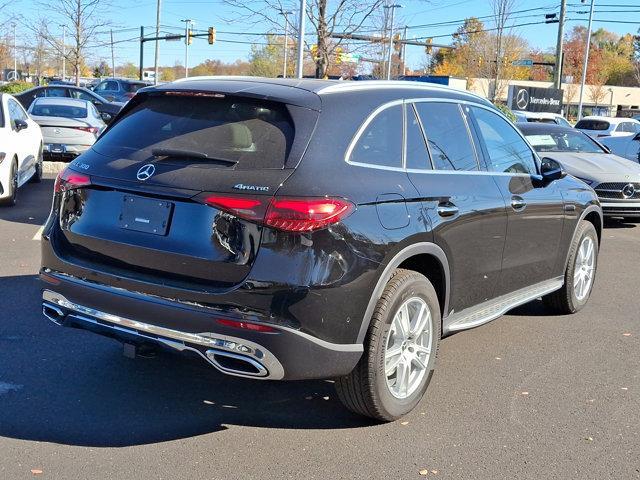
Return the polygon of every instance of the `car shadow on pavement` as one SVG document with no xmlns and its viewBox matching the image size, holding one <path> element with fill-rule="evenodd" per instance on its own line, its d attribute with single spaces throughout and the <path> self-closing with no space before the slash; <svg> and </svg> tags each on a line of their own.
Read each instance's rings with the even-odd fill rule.
<svg viewBox="0 0 640 480">
<path fill-rule="evenodd" d="M 355 428 L 370 425 L 371 421 L 352 414 L 340 405 L 330 381 L 279 382 L 248 380 L 222 375 L 199 359 L 162 351 L 154 358 L 138 358 L 134 360 L 124 357 L 119 343 L 87 332 L 59 327 L 45 319 L 40 312 L 40 286 L 36 276 L 0 277 L 0 290 L 8 301 L 0 320 L 0 436 L 26 440 L 95 447 L 116 447 L 157 443 L 222 431 L 232 425 L 295 429 Z"/>
<path fill-rule="evenodd" d="M 12 207 L 0 207 L 0 219 L 11 222 L 38 225 L 42 225 L 46 220 L 49 214 L 52 200 L 54 182 L 54 178 L 43 178 L 40 183 L 29 183 L 21 187 L 18 191 L 18 201 L 16 205 Z"/>
<path fill-rule="evenodd" d="M 604 228 L 611 229 L 629 229 L 637 227 L 637 221 L 628 219 L 621 220 L 615 219 L 604 219 Z"/>
</svg>

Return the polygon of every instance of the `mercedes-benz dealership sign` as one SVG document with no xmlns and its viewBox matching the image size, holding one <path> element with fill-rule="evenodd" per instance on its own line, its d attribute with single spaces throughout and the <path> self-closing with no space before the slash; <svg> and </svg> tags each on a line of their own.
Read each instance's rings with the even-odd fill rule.
<svg viewBox="0 0 640 480">
<path fill-rule="evenodd" d="M 510 85 L 508 95 L 508 105 L 510 109 L 523 111 L 538 112 L 561 113 L 562 109 L 563 91 L 560 89 L 533 87 L 514 85 Z"/>
</svg>

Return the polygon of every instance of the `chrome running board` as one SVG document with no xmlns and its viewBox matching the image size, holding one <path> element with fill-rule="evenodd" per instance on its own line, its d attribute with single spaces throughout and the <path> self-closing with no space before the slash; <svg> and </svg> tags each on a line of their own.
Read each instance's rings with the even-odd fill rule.
<svg viewBox="0 0 640 480">
<path fill-rule="evenodd" d="M 443 322 L 443 335 L 457 331 L 473 328 L 489 322 L 501 316 L 510 310 L 561 288 L 564 283 L 564 277 L 558 277 L 553 279 L 539 283 L 533 286 L 525 288 L 483 303 L 475 307 L 471 307 L 460 312 L 452 314 L 445 318 Z"/>
</svg>

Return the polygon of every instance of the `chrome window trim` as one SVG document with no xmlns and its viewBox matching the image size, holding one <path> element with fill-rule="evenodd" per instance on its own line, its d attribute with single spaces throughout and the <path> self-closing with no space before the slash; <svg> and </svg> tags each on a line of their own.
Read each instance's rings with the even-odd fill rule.
<svg viewBox="0 0 640 480">
<path fill-rule="evenodd" d="M 453 103 L 458 105 L 461 110 L 472 146 L 476 154 L 476 160 L 480 169 L 480 164 L 476 145 L 469 128 L 467 116 L 462 109 L 462 105 L 472 106 L 485 109 L 495 114 L 509 122 L 508 118 L 498 110 L 486 105 L 465 100 L 442 98 L 417 98 L 398 99 L 383 103 L 376 108 L 369 114 L 353 136 L 345 153 L 344 160 L 347 164 L 364 168 L 411 173 L 432 174 L 477 175 L 505 176 L 514 177 L 532 177 L 532 174 L 501 172 L 494 172 L 486 170 L 475 170 L 463 171 L 459 170 L 415 169 L 409 169 L 405 167 L 406 163 L 405 155 L 406 149 L 406 134 L 404 126 L 406 122 L 406 106 L 403 110 L 403 128 L 402 167 L 389 167 L 351 161 L 350 157 L 359 138 L 367 127 L 379 113 L 393 106 L 421 103 Z M 525 137 L 516 127 L 512 127 L 523 140 L 533 155 L 539 173 L 541 161 L 536 151 L 530 146 Z M 419 116 L 417 116 L 426 141 L 431 163 L 433 164 L 427 138 Z"/>
<path fill-rule="evenodd" d="M 415 106 L 415 102 L 409 102 L 405 101 L 405 108 L 411 108 L 411 110 L 418 123 L 418 126 L 423 137 L 425 144 L 428 156 L 430 168 L 418 169 L 404 169 L 408 172 L 416 171 L 420 173 L 423 171 L 431 171 L 436 170 L 434 166 L 431 149 L 424 128 L 424 126 Z M 406 137 L 405 139 L 405 151 L 406 149 Z"/>
</svg>

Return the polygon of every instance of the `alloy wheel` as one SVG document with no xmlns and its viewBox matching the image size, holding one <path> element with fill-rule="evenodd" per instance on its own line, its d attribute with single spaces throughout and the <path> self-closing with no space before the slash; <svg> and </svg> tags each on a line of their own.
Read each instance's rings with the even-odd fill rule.
<svg viewBox="0 0 640 480">
<path fill-rule="evenodd" d="M 594 240 L 587 235 L 582 241 L 578 249 L 575 262 L 573 280 L 575 296 L 578 301 L 582 301 L 586 298 L 590 291 L 591 286 L 593 282 L 595 270 L 595 245 Z"/>
</svg>

